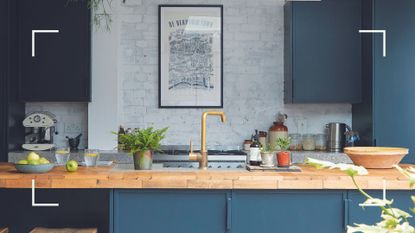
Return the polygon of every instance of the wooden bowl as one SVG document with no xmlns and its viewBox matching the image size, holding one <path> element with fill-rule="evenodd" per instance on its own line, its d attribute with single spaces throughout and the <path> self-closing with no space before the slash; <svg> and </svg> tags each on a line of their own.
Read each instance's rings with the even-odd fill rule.
<svg viewBox="0 0 415 233">
<path fill-rule="evenodd" d="M 402 160 L 404 156 L 408 154 L 409 150 L 408 148 L 386 147 L 346 147 L 343 152 L 348 155 L 355 165 L 362 166 L 366 168 L 391 168 L 396 165 Z"/>
</svg>

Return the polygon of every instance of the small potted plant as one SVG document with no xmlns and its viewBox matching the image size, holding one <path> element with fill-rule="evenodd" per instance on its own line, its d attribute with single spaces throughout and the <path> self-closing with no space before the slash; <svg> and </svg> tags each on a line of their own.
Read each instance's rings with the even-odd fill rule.
<svg viewBox="0 0 415 233">
<path fill-rule="evenodd" d="M 268 166 L 270 167 L 275 166 L 275 149 L 270 143 L 266 143 L 261 149 L 261 153 L 262 165 L 264 166 Z"/>
<path fill-rule="evenodd" d="M 276 144 L 281 150 L 282 151 L 277 152 L 277 158 L 278 166 L 281 167 L 289 167 L 291 164 L 291 152 L 287 150 L 289 150 L 291 142 L 291 138 L 290 137 L 286 138 L 278 138 Z"/>
<path fill-rule="evenodd" d="M 161 144 L 160 143 L 165 137 L 166 132 L 168 128 L 159 129 L 155 129 L 152 127 L 144 129 L 138 129 L 126 134 L 117 134 L 119 137 L 119 143 L 124 145 L 124 149 L 125 148 L 133 155 L 134 161 L 134 168 L 137 170 L 151 170 L 152 166 L 153 154 L 154 152 L 161 151 L 160 148 Z"/>
</svg>

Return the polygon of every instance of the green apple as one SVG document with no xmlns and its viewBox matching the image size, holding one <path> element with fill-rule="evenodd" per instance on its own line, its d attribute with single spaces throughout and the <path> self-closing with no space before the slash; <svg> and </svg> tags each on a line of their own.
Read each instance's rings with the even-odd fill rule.
<svg viewBox="0 0 415 233">
<path fill-rule="evenodd" d="M 71 160 L 67 162 L 66 165 L 66 170 L 69 172 L 73 172 L 77 171 L 78 167 L 78 163 L 74 160 Z"/>
<path fill-rule="evenodd" d="M 39 163 L 40 165 L 39 160 L 30 160 L 29 159 L 28 164 L 33 165 L 39 165 Z"/>
<path fill-rule="evenodd" d="M 40 157 L 37 153 L 33 152 L 30 152 L 27 156 L 27 160 L 30 161 L 37 161 L 41 158 Z"/>
<path fill-rule="evenodd" d="M 42 156 L 39 160 L 39 163 L 42 164 L 49 164 L 50 163 L 49 160 L 43 157 Z"/>
<path fill-rule="evenodd" d="M 28 161 L 23 159 L 24 160 L 20 160 L 19 159 L 18 164 L 24 165 L 28 164 Z"/>
</svg>

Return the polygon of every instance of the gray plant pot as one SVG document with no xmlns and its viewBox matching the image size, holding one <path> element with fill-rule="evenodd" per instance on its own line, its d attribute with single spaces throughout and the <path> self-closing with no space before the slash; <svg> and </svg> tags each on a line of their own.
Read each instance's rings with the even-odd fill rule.
<svg viewBox="0 0 415 233">
<path fill-rule="evenodd" d="M 133 155 L 134 159 L 134 166 L 135 170 L 151 170 L 152 168 L 153 155 L 153 151 L 147 151 L 143 152 L 137 152 Z"/>
</svg>

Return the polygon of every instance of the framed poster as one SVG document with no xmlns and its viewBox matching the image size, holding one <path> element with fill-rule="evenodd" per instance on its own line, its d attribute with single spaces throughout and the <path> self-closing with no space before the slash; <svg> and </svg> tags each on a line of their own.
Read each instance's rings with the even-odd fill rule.
<svg viewBox="0 0 415 233">
<path fill-rule="evenodd" d="M 159 5 L 159 108 L 223 108 L 223 102 L 223 5 Z"/>
</svg>

